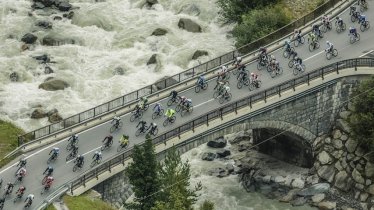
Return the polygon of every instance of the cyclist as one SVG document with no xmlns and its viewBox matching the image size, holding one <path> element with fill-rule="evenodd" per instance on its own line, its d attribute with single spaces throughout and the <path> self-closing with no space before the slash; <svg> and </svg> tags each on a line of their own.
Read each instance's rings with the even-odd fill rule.
<svg viewBox="0 0 374 210">
<path fill-rule="evenodd" d="M 352 6 L 350 8 L 350 13 L 348 14 L 352 15 L 355 14 L 356 10 L 356 7 Z"/>
<path fill-rule="evenodd" d="M 102 142 L 105 144 L 105 147 L 109 147 L 113 141 L 113 136 L 109 134 L 109 135 L 104 138 Z"/>
<path fill-rule="evenodd" d="M 77 154 L 78 153 L 78 149 L 79 149 L 77 145 L 73 145 L 71 148 L 71 154 Z"/>
<path fill-rule="evenodd" d="M 153 134 L 154 134 L 154 132 L 157 128 L 157 124 L 153 122 L 150 124 L 149 130 L 150 128 L 150 133 Z"/>
<path fill-rule="evenodd" d="M 43 175 L 49 176 L 52 175 L 53 171 L 54 170 L 52 166 L 48 166 L 43 173 Z"/>
<path fill-rule="evenodd" d="M 242 57 L 241 56 L 237 56 L 234 58 L 234 61 L 233 66 L 234 64 L 237 68 L 239 66 L 242 60 Z"/>
<path fill-rule="evenodd" d="M 240 71 L 239 71 L 237 79 L 240 80 L 240 78 L 243 78 L 243 81 L 246 79 L 248 75 L 247 71 L 243 70 L 242 70 Z"/>
<path fill-rule="evenodd" d="M 77 163 L 77 165 L 79 168 L 83 168 L 82 167 L 84 163 L 84 156 L 82 155 L 78 155 L 75 160 L 74 163 Z"/>
<path fill-rule="evenodd" d="M 326 15 L 325 14 L 322 18 L 322 23 L 329 29 L 331 29 L 329 25 L 330 20 L 328 16 Z"/>
<path fill-rule="evenodd" d="M 144 97 L 141 97 L 138 103 L 138 104 L 142 110 L 143 109 L 144 109 L 147 104 L 148 100 L 146 96 L 142 96 Z"/>
<path fill-rule="evenodd" d="M 166 113 L 165 111 L 165 117 L 166 115 L 169 121 L 170 121 L 174 115 L 175 114 L 175 110 L 168 108 L 170 109 L 167 109 Z"/>
<path fill-rule="evenodd" d="M 140 121 L 136 127 L 137 129 L 140 125 L 141 127 L 140 128 L 140 132 L 144 132 L 146 129 L 146 127 L 147 123 L 143 120 L 141 121 Z"/>
<path fill-rule="evenodd" d="M 349 30 L 349 34 L 347 35 L 352 35 L 357 38 L 357 32 L 356 28 L 352 27 L 350 27 Z"/>
<path fill-rule="evenodd" d="M 223 96 L 227 98 L 228 96 L 229 91 L 230 93 L 230 87 L 227 85 L 226 84 L 223 88 L 224 91 Z"/>
<path fill-rule="evenodd" d="M 119 125 L 120 124 L 121 118 L 117 116 L 114 116 L 111 123 L 112 125 L 114 121 L 115 123 L 114 125 L 117 129 Z"/>
<path fill-rule="evenodd" d="M 24 186 L 20 186 L 16 193 L 17 195 L 17 197 L 22 197 L 26 189 Z"/>
<path fill-rule="evenodd" d="M 15 185 L 10 182 L 9 181 L 5 188 L 6 192 L 6 194 L 11 194 L 12 190 L 13 191 L 14 186 Z"/>
<path fill-rule="evenodd" d="M 58 147 L 54 147 L 50 152 L 49 154 L 50 156 L 52 152 L 52 157 L 54 155 L 56 159 L 58 157 L 59 153 L 59 148 Z"/>
<path fill-rule="evenodd" d="M 21 169 L 17 172 L 17 176 L 16 174 L 18 180 L 21 181 L 22 181 L 23 177 L 25 177 L 26 173 L 26 169 L 24 167 L 20 168 Z"/>
<path fill-rule="evenodd" d="M 287 39 L 285 42 L 285 50 L 288 52 L 292 51 L 291 50 L 291 45 L 289 44 L 291 44 L 290 40 Z"/>
<path fill-rule="evenodd" d="M 129 142 L 129 136 L 124 134 L 123 134 L 119 142 L 120 142 L 120 144 L 122 148 L 127 146 Z"/>
<path fill-rule="evenodd" d="M 204 76 L 200 75 L 198 78 L 197 83 L 200 87 L 203 87 L 204 83 L 206 82 Z"/>
<path fill-rule="evenodd" d="M 76 143 L 78 140 L 78 135 L 76 134 L 72 135 L 68 140 L 69 142 L 71 140 L 72 144 L 71 142 L 72 145 L 76 144 Z"/>
<path fill-rule="evenodd" d="M 179 105 L 180 104 L 183 106 L 185 103 L 187 99 L 185 96 L 181 96 L 180 99 Z"/>
<path fill-rule="evenodd" d="M 92 159 L 96 160 L 94 161 L 98 161 L 103 158 L 102 157 L 101 151 L 96 151 L 94 154 Z"/>
<path fill-rule="evenodd" d="M 251 79 L 250 77 L 252 84 L 253 82 L 256 86 L 257 88 L 258 86 L 258 75 L 252 72 L 251 75 Z"/>
<path fill-rule="evenodd" d="M 221 93 L 223 89 L 223 87 L 226 83 L 227 82 L 217 81 L 217 83 L 214 89 L 215 91 L 218 87 L 218 92 Z"/>
<path fill-rule="evenodd" d="M 343 19 L 338 16 L 336 17 L 336 21 L 339 27 L 342 27 L 343 23 Z"/>
<path fill-rule="evenodd" d="M 137 103 L 134 108 L 134 110 L 135 114 L 139 116 L 141 111 L 141 108 Z"/>
<path fill-rule="evenodd" d="M 314 24 L 312 27 L 313 29 L 313 33 L 314 31 L 315 35 L 321 37 L 321 35 L 322 35 L 318 24 Z"/>
<path fill-rule="evenodd" d="M 366 16 L 364 14 L 360 14 L 358 17 L 358 22 L 360 25 L 360 22 L 362 26 L 363 25 L 365 24 L 367 19 L 366 20 Z"/>
<path fill-rule="evenodd" d="M 295 63 L 301 65 L 302 63 L 302 59 L 299 57 L 295 57 L 294 59 Z"/>
<path fill-rule="evenodd" d="M 172 90 L 169 96 L 173 96 L 170 98 L 174 101 L 175 101 L 178 95 L 177 91 L 173 90 Z"/>
<path fill-rule="evenodd" d="M 55 179 L 51 176 L 48 176 L 45 184 L 45 189 L 49 189 L 51 186 L 54 180 Z"/>
<path fill-rule="evenodd" d="M 332 52 L 333 48 L 333 44 L 331 42 L 327 41 L 326 42 L 327 48 L 324 50 L 327 52 Z"/>
<path fill-rule="evenodd" d="M 264 47 L 260 47 L 259 52 L 260 50 L 260 56 L 262 57 L 264 57 L 262 56 L 267 57 L 267 49 Z"/>
<path fill-rule="evenodd" d="M 162 108 L 162 105 L 160 103 L 156 103 L 153 109 L 155 113 L 158 113 L 159 114 Z"/>
<path fill-rule="evenodd" d="M 27 203 L 28 206 L 31 206 L 34 198 L 34 195 L 33 194 L 29 194 L 26 198 L 24 202 Z"/>
<path fill-rule="evenodd" d="M 301 39 L 301 29 L 295 29 L 294 32 L 293 38 L 295 38 L 295 36 L 298 41 L 302 40 Z"/>
<path fill-rule="evenodd" d="M 310 40 L 311 43 L 315 43 L 317 40 L 316 34 L 312 32 L 311 31 L 308 35 L 308 43 Z"/>
<path fill-rule="evenodd" d="M 225 80 L 227 71 L 228 71 L 228 68 L 224 65 L 222 65 L 220 71 L 218 73 L 218 78 L 224 80 Z"/>
<path fill-rule="evenodd" d="M 21 158 L 18 164 L 16 165 L 20 167 L 25 167 L 27 163 L 26 159 L 24 157 L 22 158 Z"/>
<path fill-rule="evenodd" d="M 192 105 L 192 99 L 186 99 L 185 106 L 188 111 L 189 109 Z"/>
</svg>

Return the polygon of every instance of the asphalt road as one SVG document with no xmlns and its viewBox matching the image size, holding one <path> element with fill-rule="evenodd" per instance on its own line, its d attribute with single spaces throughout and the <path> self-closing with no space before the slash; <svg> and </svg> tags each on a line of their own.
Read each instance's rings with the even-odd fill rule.
<svg viewBox="0 0 374 210">
<path fill-rule="evenodd" d="M 46 147 L 34 151 L 27 155 L 27 175 L 22 183 L 27 189 L 24 197 L 31 192 L 36 196 L 32 207 L 39 205 L 52 191 L 85 171 L 90 169 L 91 160 L 93 153 L 101 147 L 103 138 L 108 135 L 111 125 L 109 121 L 93 128 L 88 129 L 79 134 L 79 154 L 84 154 L 85 158 L 85 163 L 84 168 L 74 173 L 72 169 L 74 165 L 71 161 L 66 162 L 65 159 L 69 153 L 66 149 L 67 139 L 62 140 Z M 306 71 L 311 71 L 319 67 L 341 60 L 369 55 L 374 51 L 374 33 L 372 28 L 364 32 L 360 32 L 358 23 L 352 23 L 348 11 L 341 15 L 348 28 L 352 25 L 356 27 L 361 36 L 361 40 L 353 44 L 349 44 L 349 38 L 347 30 L 339 34 L 335 30 L 334 21 L 332 30 L 326 33 L 324 38 L 320 41 L 321 47 L 313 52 L 309 52 L 307 43 L 295 48 L 299 55 L 303 60 L 306 66 Z M 209 82 L 208 89 L 199 93 L 195 93 L 193 88 L 187 90 L 180 94 L 192 99 L 194 106 L 194 112 L 181 118 L 180 113 L 176 113 L 177 119 L 175 123 L 166 127 L 161 126 L 165 117 L 158 118 L 154 122 L 158 123 L 159 133 L 165 132 L 169 129 L 174 128 L 190 120 L 211 110 L 222 106 L 218 101 L 213 99 L 213 89 L 215 85 L 215 79 Z M 283 68 L 283 74 L 272 79 L 266 70 L 257 71 L 257 62 L 249 64 L 246 68 L 251 72 L 255 72 L 260 75 L 262 87 L 249 93 L 249 89 L 245 86 L 241 89 L 237 89 L 236 76 L 231 74 L 230 82 L 231 92 L 233 96 L 231 102 L 250 94 L 257 92 L 295 77 L 290 69 L 287 65 L 289 60 L 283 57 L 283 50 L 281 49 L 273 53 Z M 114 139 L 114 144 L 110 149 L 103 151 L 103 162 L 117 153 L 118 140 L 121 134 L 126 134 L 130 136 L 130 145 L 144 141 L 144 135 L 135 138 L 137 121 L 131 123 L 129 119 L 131 114 L 127 114 L 121 117 L 124 124 L 120 130 L 113 133 Z M 51 164 L 55 169 L 54 174 L 55 181 L 50 191 L 42 195 L 39 193 L 42 189 L 41 181 L 43 177 L 42 173 L 47 166 L 48 154 L 52 147 L 60 147 L 60 156 L 55 162 Z M 2 188 L 4 188 L 7 182 L 14 182 L 15 180 L 16 163 L 12 162 L 1 169 L 0 176 L 3 180 Z M 325 40 L 331 41 L 340 54 L 336 57 L 332 58 L 330 61 L 326 59 L 324 50 L 326 47 Z M 15 197 L 15 189 L 13 194 L 7 198 L 4 209 L 23 209 L 23 201 L 12 204 Z M 143 118 L 148 124 L 153 120 L 151 119 L 153 104 L 144 114 Z M 374 23 L 373 15 L 366 11 L 369 21 Z M 164 99 L 160 101 L 166 111 L 166 103 L 168 99 Z"/>
</svg>

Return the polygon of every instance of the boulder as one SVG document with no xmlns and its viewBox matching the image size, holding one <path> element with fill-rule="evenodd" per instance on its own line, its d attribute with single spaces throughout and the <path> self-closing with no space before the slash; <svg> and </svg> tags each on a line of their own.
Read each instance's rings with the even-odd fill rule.
<svg viewBox="0 0 374 210">
<path fill-rule="evenodd" d="M 49 74 L 54 73 L 53 69 L 51 67 L 47 66 L 45 66 L 44 72 L 45 74 Z"/>
<path fill-rule="evenodd" d="M 342 135 L 340 130 L 339 129 L 335 129 L 337 130 L 334 130 L 333 134 L 333 138 L 335 139 L 339 139 Z"/>
<path fill-rule="evenodd" d="M 368 177 L 373 177 L 374 173 L 374 164 L 373 164 L 369 162 L 367 162 L 365 166 L 365 176 Z"/>
<path fill-rule="evenodd" d="M 221 150 L 216 152 L 217 156 L 221 158 L 231 155 L 231 154 L 230 150 L 224 149 Z"/>
<path fill-rule="evenodd" d="M 323 202 L 318 203 L 318 208 L 321 210 L 331 210 L 336 209 L 336 202 L 325 201 Z"/>
<path fill-rule="evenodd" d="M 189 19 L 185 18 L 181 18 L 178 23 L 178 27 L 190 32 L 196 33 L 198 32 L 202 32 L 201 26 L 196 23 L 193 21 Z"/>
<path fill-rule="evenodd" d="M 64 1 L 64 2 L 59 3 L 58 8 L 60 11 L 65 12 L 69 11 L 72 7 L 73 6 L 69 3 Z"/>
<path fill-rule="evenodd" d="M 331 157 L 330 156 L 327 152 L 323 151 L 320 153 L 319 152 L 318 159 L 322 165 L 330 164 L 332 161 Z"/>
<path fill-rule="evenodd" d="M 37 41 L 37 36 L 33 35 L 35 34 L 28 33 L 24 35 L 21 39 L 21 41 L 27 44 L 31 44 L 35 43 L 36 39 Z"/>
<path fill-rule="evenodd" d="M 274 182 L 277 183 L 284 183 L 285 182 L 285 178 L 282 176 L 277 176 L 274 178 Z"/>
<path fill-rule="evenodd" d="M 178 14 L 181 13 L 187 14 L 192 16 L 196 16 L 200 15 L 201 12 L 198 6 L 194 4 L 187 4 L 183 6 L 182 6 L 178 13 Z"/>
<path fill-rule="evenodd" d="M 72 19 L 74 15 L 74 13 L 75 12 L 71 11 L 68 13 L 63 14 L 64 19 L 65 18 Z"/>
<path fill-rule="evenodd" d="M 42 118 L 47 117 L 47 113 L 45 113 L 45 111 L 40 108 L 35 109 L 32 113 L 31 116 L 32 119 L 38 119 Z"/>
<path fill-rule="evenodd" d="M 214 148 L 224 148 L 227 144 L 226 138 L 225 140 L 224 137 L 220 136 L 222 137 L 219 137 L 213 140 L 211 140 L 207 142 L 207 146 Z"/>
<path fill-rule="evenodd" d="M 45 5 L 39 2 L 35 2 L 34 5 L 33 3 L 31 7 L 34 9 L 44 9 L 45 7 Z"/>
<path fill-rule="evenodd" d="M 125 70 L 123 69 L 124 68 L 118 67 L 114 69 L 114 74 L 117 75 L 124 75 L 125 74 Z"/>
<path fill-rule="evenodd" d="M 206 152 L 202 154 L 202 160 L 213 161 L 215 159 L 216 155 L 216 154 L 210 152 Z"/>
<path fill-rule="evenodd" d="M 364 178 L 362 177 L 359 171 L 355 168 L 352 173 L 352 177 L 354 181 L 358 182 L 356 183 L 364 184 L 365 182 Z"/>
<path fill-rule="evenodd" d="M 208 54 L 208 52 L 203 50 L 199 50 L 195 51 L 195 52 L 192 57 L 193 61 L 194 60 L 201 56 L 207 56 Z"/>
<path fill-rule="evenodd" d="M 374 195 L 374 183 L 372 186 L 371 184 L 367 190 L 367 192 L 371 194 L 372 195 Z"/>
<path fill-rule="evenodd" d="M 153 54 L 147 62 L 147 65 L 156 64 L 157 62 L 157 56 L 158 58 L 157 54 Z"/>
<path fill-rule="evenodd" d="M 228 164 L 227 163 L 226 168 L 228 172 L 229 173 L 233 173 L 235 169 L 234 165 L 232 164 Z"/>
<path fill-rule="evenodd" d="M 151 6 L 158 3 L 158 0 L 146 0 L 146 3 Z"/>
<path fill-rule="evenodd" d="M 322 178 L 326 180 L 331 183 L 334 177 L 335 173 L 335 168 L 333 166 L 329 166 L 325 165 L 318 169 L 317 174 Z"/>
<path fill-rule="evenodd" d="M 289 203 L 293 206 L 302 206 L 306 203 L 307 199 L 303 197 L 297 197 Z"/>
<path fill-rule="evenodd" d="M 50 62 L 50 57 L 46 54 L 42 54 L 44 55 L 37 56 L 33 56 L 33 58 L 40 62 Z"/>
<path fill-rule="evenodd" d="M 52 79 L 50 80 L 45 82 L 39 85 L 39 88 L 42 89 L 49 91 L 63 90 L 68 87 L 69 87 L 69 84 L 66 82 L 62 80 L 56 79 Z"/>
<path fill-rule="evenodd" d="M 228 175 L 225 170 L 226 169 L 220 168 L 216 168 L 214 169 L 209 171 L 208 174 L 212 176 L 215 176 L 220 178 L 223 177 L 228 176 Z"/>
<path fill-rule="evenodd" d="M 62 120 L 63 118 L 57 113 L 55 113 L 51 115 L 48 117 L 49 122 L 54 123 L 56 123 Z"/>
<path fill-rule="evenodd" d="M 334 148 L 338 149 L 342 149 L 343 147 L 343 142 L 342 141 L 338 139 L 334 139 L 332 143 L 334 147 Z"/>
<path fill-rule="evenodd" d="M 14 72 L 12 72 L 9 76 L 10 81 L 15 82 L 19 81 L 19 77 L 18 73 Z"/>
<path fill-rule="evenodd" d="M 319 194 L 313 195 L 311 198 L 313 203 L 318 203 L 322 201 L 325 197 L 325 194 L 321 193 Z"/>
<path fill-rule="evenodd" d="M 151 35 L 156 36 L 162 36 L 166 34 L 167 34 L 168 31 L 164 29 L 160 28 L 158 28 L 154 30 Z"/>
<path fill-rule="evenodd" d="M 335 181 L 334 186 L 344 191 L 347 191 L 350 187 L 350 185 L 348 185 L 348 178 L 349 178 L 347 173 L 344 171 L 340 171 L 336 174 L 335 179 Z"/>
<path fill-rule="evenodd" d="M 347 133 L 350 133 L 350 128 L 348 124 L 345 120 L 341 119 L 338 119 L 336 122 L 336 126 L 343 131 Z"/>
<path fill-rule="evenodd" d="M 280 202 L 290 202 L 296 195 L 298 191 L 297 189 L 291 189 L 286 195 L 279 199 Z"/>
<path fill-rule="evenodd" d="M 345 144 L 345 146 L 347 150 L 347 151 L 351 153 L 355 151 L 357 147 L 357 143 L 358 145 L 357 141 L 356 141 L 351 138 L 349 138 Z"/>
<path fill-rule="evenodd" d="M 42 20 L 43 21 L 38 21 L 38 23 L 37 21 L 35 25 L 42 28 L 46 29 L 50 29 L 52 28 L 52 24 L 51 22 Z"/>
<path fill-rule="evenodd" d="M 62 20 L 62 17 L 60 16 L 55 16 L 54 15 L 53 20 Z"/>
<path fill-rule="evenodd" d="M 297 188 L 301 189 L 304 188 L 305 184 L 304 180 L 300 179 L 301 178 L 296 178 L 291 184 L 291 185 L 293 188 Z"/>
<path fill-rule="evenodd" d="M 326 144 L 331 144 L 331 138 L 330 137 L 326 137 L 328 138 L 324 138 L 326 139 L 324 140 Z"/>
<path fill-rule="evenodd" d="M 310 196 L 322 193 L 328 192 L 330 189 L 330 184 L 326 183 L 317 183 L 319 184 L 315 184 L 298 192 L 297 194 L 301 196 Z"/>
<path fill-rule="evenodd" d="M 345 119 L 347 119 L 350 114 L 350 111 L 341 111 L 339 114 L 340 118 Z"/>
</svg>

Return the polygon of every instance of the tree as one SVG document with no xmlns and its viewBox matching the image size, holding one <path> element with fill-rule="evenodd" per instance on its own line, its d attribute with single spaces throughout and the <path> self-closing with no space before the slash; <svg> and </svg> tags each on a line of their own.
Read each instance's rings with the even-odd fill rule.
<svg viewBox="0 0 374 210">
<path fill-rule="evenodd" d="M 214 210 L 214 204 L 212 202 L 205 200 L 203 204 L 200 205 L 199 210 Z"/>
<path fill-rule="evenodd" d="M 352 96 L 353 100 L 352 102 L 354 107 L 350 115 L 347 120 L 348 123 L 351 129 L 351 135 L 354 139 L 362 144 L 362 145 L 374 150 L 374 75 L 368 80 L 362 81 L 359 87 L 355 89 Z"/>
<path fill-rule="evenodd" d="M 135 196 L 135 203 L 126 204 L 127 208 L 143 210 L 150 210 L 154 205 L 157 199 L 157 193 L 160 189 L 160 184 L 159 180 L 157 176 L 157 169 L 158 165 L 154 148 L 151 138 L 148 135 L 145 143 L 140 147 L 136 145 L 134 147 L 132 157 L 133 161 L 126 170 L 129 181 L 133 188 Z"/>
</svg>

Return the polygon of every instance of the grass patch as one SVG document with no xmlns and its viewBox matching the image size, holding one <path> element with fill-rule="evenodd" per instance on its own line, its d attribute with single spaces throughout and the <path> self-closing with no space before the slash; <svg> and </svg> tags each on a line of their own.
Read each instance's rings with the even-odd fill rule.
<svg viewBox="0 0 374 210">
<path fill-rule="evenodd" d="M 12 124 L 12 123 L 0 120 L 0 167 L 4 166 L 12 160 L 12 158 L 3 159 L 4 157 L 12 151 L 17 148 L 18 145 L 17 140 L 18 135 L 25 133 L 22 129 Z"/>
<path fill-rule="evenodd" d="M 45 210 L 58 210 L 52 205 L 54 204 L 50 204 Z"/>
<path fill-rule="evenodd" d="M 84 209 L 95 210 L 115 210 L 115 208 L 113 208 L 108 204 L 98 198 L 93 198 L 86 196 L 91 192 L 89 191 L 79 196 L 70 196 L 64 195 L 63 200 L 65 204 L 69 209 L 70 210 L 80 210 Z"/>
</svg>

